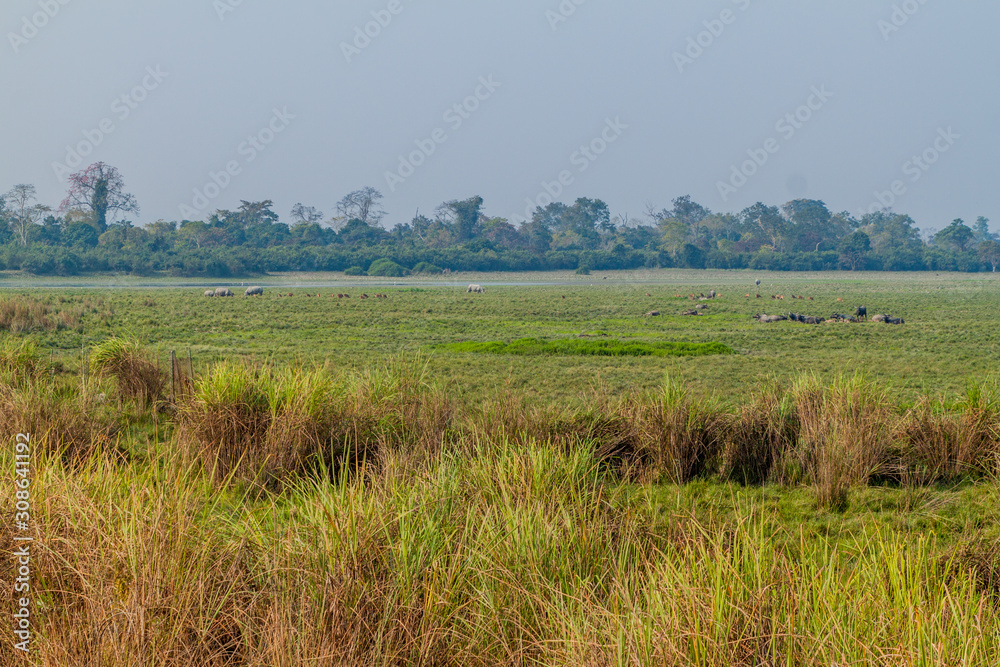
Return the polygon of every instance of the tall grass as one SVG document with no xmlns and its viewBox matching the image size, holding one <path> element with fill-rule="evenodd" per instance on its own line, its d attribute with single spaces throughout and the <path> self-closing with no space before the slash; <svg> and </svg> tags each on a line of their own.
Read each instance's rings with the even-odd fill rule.
<svg viewBox="0 0 1000 667">
<path fill-rule="evenodd" d="M 98 376 L 113 377 L 116 381 L 120 398 L 135 401 L 143 405 L 152 405 L 162 398 L 168 380 L 158 365 L 150 356 L 139 341 L 133 338 L 112 337 L 94 347 L 91 353 L 91 366 Z"/>
<path fill-rule="evenodd" d="M 361 374 L 335 374 L 326 369 L 304 370 L 292 367 L 280 369 L 222 363 L 196 383 L 193 398 L 180 410 L 179 425 L 181 440 L 188 452 L 213 466 L 221 479 L 233 474 L 239 478 L 271 485 L 296 475 L 322 469 L 337 469 L 346 462 L 359 463 L 387 451 L 406 449 L 434 452 L 446 439 L 451 425 L 451 405 L 421 380 L 419 369 L 403 365 Z"/>
<path fill-rule="evenodd" d="M 885 528 L 862 530 L 843 545 L 815 532 L 794 531 L 752 503 L 739 506 L 735 523 L 661 514 L 648 497 L 609 477 L 592 449 L 563 452 L 539 442 L 499 440 L 467 443 L 418 463 L 401 453 L 385 453 L 379 465 L 333 482 L 301 479 L 279 495 L 253 500 L 205 477 L 164 448 L 161 466 L 119 466 L 98 455 L 73 472 L 51 456 L 38 458 L 34 486 L 38 495 L 35 579 L 36 664 L 117 665 L 147 664 L 255 666 L 313 664 L 556 665 L 995 664 L 1000 652 L 1000 610 L 996 595 L 996 554 L 984 544 L 946 550 L 933 535 L 917 537 Z M 10 515 L 3 514 L 0 534 L 4 550 L 12 549 Z M 2 625 L 0 639 L 9 646 L 11 625 Z M 13 652 L 3 652 L 0 664 L 15 664 Z M 11 464 L 11 453 L 3 451 L 0 466 Z"/>
<path fill-rule="evenodd" d="M 83 309 L 69 306 L 58 307 L 34 298 L 21 296 L 19 297 L 8 297 L 0 299 L 0 330 L 16 334 L 26 334 L 40 332 L 58 331 L 66 329 L 78 329 Z"/>
</svg>

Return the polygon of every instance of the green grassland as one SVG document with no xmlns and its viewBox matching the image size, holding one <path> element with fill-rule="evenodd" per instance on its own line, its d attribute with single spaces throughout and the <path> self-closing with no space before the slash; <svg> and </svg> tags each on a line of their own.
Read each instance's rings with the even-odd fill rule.
<svg viewBox="0 0 1000 667">
<path fill-rule="evenodd" d="M 735 398 L 770 376 L 786 380 L 811 371 L 823 377 L 861 372 L 886 383 L 909 400 L 922 393 L 959 392 L 969 380 L 992 376 L 1000 361 L 1000 280 L 991 274 L 762 274 L 743 272 L 659 271 L 585 276 L 534 274 L 515 277 L 526 284 L 490 285 L 494 282 L 513 282 L 509 275 L 474 276 L 408 286 L 379 283 L 321 286 L 330 276 L 299 276 L 271 280 L 264 298 L 206 299 L 201 286 L 140 288 L 120 283 L 114 289 L 12 288 L 8 294 L 81 302 L 103 301 L 97 312 L 81 317 L 81 327 L 41 335 L 41 343 L 56 349 L 72 366 L 73 351 L 114 334 L 132 334 L 162 351 L 191 349 L 198 368 L 225 358 L 329 363 L 342 368 L 362 368 L 399 355 L 425 354 L 433 375 L 476 401 L 502 385 L 533 393 L 539 400 L 572 401 L 598 385 L 612 394 L 657 386 L 666 373 L 687 380 L 697 392 Z M 719 343 L 734 349 L 736 355 L 699 357 L 625 356 L 538 356 L 485 355 L 446 346 L 466 343 L 511 342 L 524 338 L 564 341 L 588 334 L 630 344 Z M 750 319 L 754 313 L 785 314 L 790 311 L 826 317 L 837 311 L 851 314 L 858 305 L 906 319 L 905 326 L 833 324 L 814 326 L 794 323 L 760 324 Z M 686 297 L 714 289 L 721 294 L 700 317 L 681 316 L 696 304 Z M 468 281 L 485 282 L 486 295 L 465 294 Z M 362 293 L 385 293 L 389 299 L 358 299 Z M 351 293 L 352 299 L 336 299 L 336 293 Z M 655 309 L 661 317 L 643 317 Z"/>
<path fill-rule="evenodd" d="M 780 274 L 710 271 L 653 271 L 628 273 L 475 275 L 389 282 L 319 275 L 269 276 L 262 298 L 205 298 L 206 284 L 141 279 L 0 281 L 0 433 L 31 431 L 34 664 L 269 665 L 984 665 L 1000 665 L 1000 389 L 995 381 L 1000 349 L 1000 277 L 978 274 Z M 905 319 L 907 324 L 755 322 L 753 314 L 850 315 L 858 305 Z M 0 478 L 0 582 L 12 580 L 15 528 L 10 474 Z M 186 372 L 189 349 L 196 376 L 172 389 L 165 355 L 175 350 Z M 0 667 L 18 664 L 10 624 L 0 624 Z M 0 470 L 14 470 L 13 445 L 0 449 Z M 82 349 L 89 351 L 87 384 L 81 374 Z M 484 284 L 486 294 L 467 294 L 468 283 Z"/>
</svg>

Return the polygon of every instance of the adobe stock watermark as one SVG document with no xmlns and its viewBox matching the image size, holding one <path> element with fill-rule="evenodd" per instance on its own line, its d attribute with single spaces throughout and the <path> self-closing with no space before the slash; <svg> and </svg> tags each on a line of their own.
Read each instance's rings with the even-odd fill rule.
<svg viewBox="0 0 1000 667">
<path fill-rule="evenodd" d="M 8 38 L 15 54 L 19 54 L 20 50 L 38 35 L 40 31 L 48 25 L 50 21 L 56 17 L 64 6 L 68 5 L 71 0 L 37 0 L 37 4 L 40 10 L 30 15 L 22 16 L 20 31 L 16 32 L 8 32 Z"/>
<path fill-rule="evenodd" d="M 728 199 L 746 185 L 753 176 L 770 161 L 771 157 L 779 152 L 782 146 L 782 141 L 786 142 L 792 139 L 828 102 L 835 95 L 826 89 L 825 85 L 811 87 L 811 92 L 804 104 L 784 115 L 775 123 L 774 128 L 781 138 L 770 137 L 760 146 L 746 150 L 748 159 L 737 165 L 732 165 L 729 179 L 717 181 L 716 185 L 723 202 L 728 202 Z"/>
<path fill-rule="evenodd" d="M 389 0 L 384 9 L 371 11 L 372 20 L 355 27 L 352 40 L 340 42 L 340 48 L 348 64 L 349 64 L 366 49 L 381 35 L 383 31 L 391 25 L 395 18 L 405 10 L 405 6 L 401 0 Z"/>
<path fill-rule="evenodd" d="M 695 35 L 688 38 L 684 51 L 674 51 L 673 59 L 678 69 L 679 73 L 683 74 L 686 67 L 693 65 L 726 31 L 727 27 L 737 22 L 738 14 L 731 9 L 727 8 L 721 11 L 718 17 L 703 22 L 704 29 Z M 751 0 L 730 0 L 740 11 L 746 11 L 751 5 Z"/>
<path fill-rule="evenodd" d="M 575 167 L 576 175 L 587 171 L 601 156 L 605 154 L 611 145 L 618 141 L 628 126 L 617 115 L 614 119 L 608 118 L 599 134 L 586 144 L 582 145 L 569 156 L 570 166 Z M 545 207 L 553 203 L 575 182 L 576 176 L 571 168 L 560 171 L 553 182 L 543 181 L 539 193 L 533 198 L 526 198 L 525 215 L 515 214 L 508 219 L 515 224 L 523 224 L 532 218 L 535 209 Z"/>
<path fill-rule="evenodd" d="M 561 0 L 558 6 L 555 10 L 550 9 L 546 11 L 545 16 L 553 32 L 556 32 L 561 24 L 567 22 L 576 12 L 579 7 L 586 3 L 587 0 Z"/>
<path fill-rule="evenodd" d="M 913 156 L 904 162 L 901 168 L 903 175 L 907 177 L 910 183 L 917 183 L 941 158 L 946 153 L 950 151 L 961 137 L 949 127 L 945 128 L 938 128 L 937 135 L 932 143 L 920 153 Z M 907 182 L 902 179 L 896 179 L 889 184 L 888 189 L 875 191 L 874 195 L 875 199 L 867 208 L 857 210 L 857 218 L 862 218 L 866 215 L 885 209 L 889 209 L 908 192 Z"/>
<path fill-rule="evenodd" d="M 15 439 L 15 479 L 14 526 L 16 531 L 13 538 L 16 548 L 12 552 L 15 568 L 14 593 L 21 596 L 14 598 L 16 612 L 13 614 L 15 636 L 19 641 L 13 645 L 16 650 L 28 653 L 30 649 L 31 637 L 31 567 L 33 538 L 27 535 L 31 527 L 31 434 L 18 434 Z"/>
<path fill-rule="evenodd" d="M 927 4 L 928 0 L 904 0 L 903 2 L 893 5 L 891 14 L 888 20 L 882 18 L 878 21 L 877 25 L 883 37 L 884 41 L 888 42 L 893 34 L 900 31 L 920 10 L 922 6 Z"/>
<path fill-rule="evenodd" d="M 400 154 L 397 168 L 393 171 L 386 171 L 384 175 L 389 191 L 393 192 L 416 172 L 449 138 L 448 130 L 443 127 L 438 127 L 431 132 L 427 138 L 414 140 L 415 149 L 404 155 Z M 442 118 L 452 133 L 456 132 L 480 109 L 482 104 L 492 97 L 503 84 L 494 80 L 493 75 L 480 77 L 473 93 L 460 102 L 453 105 L 444 111 Z"/>
<path fill-rule="evenodd" d="M 234 12 L 243 4 L 243 0 L 213 0 L 213 6 L 221 23 L 224 22 L 226 18 L 227 14 Z"/>
<path fill-rule="evenodd" d="M 249 136 L 237 146 L 235 150 L 240 159 L 231 159 L 218 171 L 211 170 L 204 185 L 193 189 L 193 197 L 190 204 L 180 204 L 179 210 L 184 220 L 195 220 L 205 213 L 212 202 L 220 196 L 232 183 L 233 179 L 241 174 L 245 166 L 253 162 L 276 140 L 277 136 L 284 132 L 296 117 L 285 107 L 281 109 L 273 108 L 270 120 L 257 132 Z"/>
<path fill-rule="evenodd" d="M 92 154 L 106 139 L 118 129 L 117 123 L 125 122 L 148 98 L 151 93 L 160 87 L 170 74 L 162 70 L 161 65 L 147 67 L 144 76 L 138 84 L 112 101 L 110 109 L 112 115 L 99 121 L 95 127 L 82 130 L 83 139 L 75 144 L 66 146 L 66 154 L 63 162 L 52 162 L 52 167 L 56 177 L 63 183 L 74 170 L 82 166 L 85 158 Z"/>
</svg>

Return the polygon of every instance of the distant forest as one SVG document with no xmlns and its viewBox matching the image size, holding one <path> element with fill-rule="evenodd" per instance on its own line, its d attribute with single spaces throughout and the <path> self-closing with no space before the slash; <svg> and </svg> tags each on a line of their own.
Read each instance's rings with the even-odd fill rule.
<svg viewBox="0 0 1000 667">
<path fill-rule="evenodd" d="M 822 200 L 798 199 L 777 207 L 758 203 L 738 213 L 716 213 L 684 196 L 673 200 L 671 209 L 650 207 L 640 221 L 613 215 L 605 202 L 582 197 L 571 204 L 553 202 L 535 208 L 529 220 L 512 221 L 486 214 L 482 197 L 444 202 L 428 217 L 421 214 L 404 223 L 386 226 L 381 193 L 372 187 L 346 194 L 329 217 L 315 207 L 297 204 L 283 222 L 270 200 L 242 202 L 237 210 L 218 210 L 201 220 L 159 221 L 140 226 L 132 221 L 141 211 L 116 168 L 99 162 L 70 177 L 69 193 L 57 210 L 38 202 L 33 185 L 17 185 L 0 198 L 0 270 L 17 270 L 36 275 L 71 275 L 102 272 L 220 278 L 287 271 L 344 271 L 352 275 L 398 276 L 449 271 L 492 271 L 603 270 L 669 267 L 790 271 L 849 270 L 994 272 L 1000 264 L 1000 244 L 983 216 L 970 226 L 959 218 L 925 240 L 910 216 L 884 209 L 860 217 L 830 211 Z"/>
</svg>

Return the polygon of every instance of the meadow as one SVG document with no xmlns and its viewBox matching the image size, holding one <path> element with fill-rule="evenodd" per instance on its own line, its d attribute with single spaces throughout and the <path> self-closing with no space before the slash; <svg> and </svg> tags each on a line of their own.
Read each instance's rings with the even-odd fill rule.
<svg viewBox="0 0 1000 667">
<path fill-rule="evenodd" d="M 0 431 L 32 433 L 35 644 L 27 665 L 996 665 L 1000 660 L 1000 394 L 995 381 L 1000 298 L 996 276 L 978 274 L 756 274 L 745 272 L 657 272 L 470 276 L 392 283 L 306 275 L 267 277 L 264 298 L 206 299 L 203 284 L 19 284 L 11 277 L 0 297 Z M 755 322 L 754 313 L 830 316 L 859 306 L 904 318 L 907 324 Z M 0 511 L 1 605 L 13 608 L 14 503 Z M 0 665 L 21 664 L 6 625 L 0 629 Z M 0 450 L 0 468 L 14 470 L 13 444 Z M 485 285 L 485 295 L 466 294 L 470 281 Z M 713 290 L 721 295 L 707 302 L 688 298 Z M 172 349 L 179 359 L 171 374 L 166 355 Z M 702 303 L 702 315 L 681 315 Z"/>
<path fill-rule="evenodd" d="M 510 274 L 460 276 L 440 281 L 326 283 L 330 276 L 302 275 L 258 280 L 268 287 L 264 299 L 205 299 L 202 283 L 183 288 L 132 286 L 140 281 L 118 280 L 101 290 L 60 287 L 11 286 L 6 296 L 20 295 L 90 312 L 80 314 L 78 326 L 39 334 L 39 343 L 70 367 L 79 364 L 79 350 L 115 334 L 134 335 L 163 354 L 172 349 L 185 356 L 189 347 L 198 369 L 223 359 L 331 364 L 339 368 L 362 369 L 399 356 L 426 355 L 432 376 L 475 401 L 507 386 L 528 393 L 540 401 L 573 402 L 595 387 L 613 394 L 658 386 L 666 373 L 687 381 L 698 394 L 735 398 L 770 377 L 785 381 L 810 372 L 829 380 L 838 374 L 863 373 L 910 400 L 924 393 L 959 393 L 969 380 L 980 381 L 991 375 L 1000 361 L 1000 328 L 996 327 L 1000 302 L 1000 279 L 991 274 L 874 273 L 772 274 L 737 271 L 653 271 L 592 274 L 523 274 L 512 281 Z M 637 343 L 720 343 L 738 352 L 730 356 L 688 357 L 554 357 L 540 363 L 538 358 L 453 352 L 438 347 L 459 343 L 511 342 L 528 337 L 562 342 L 583 335 Z M 759 324 L 750 319 L 754 313 L 785 314 L 790 311 L 826 317 L 837 311 L 852 314 L 858 305 L 906 319 L 906 326 Z M 701 317 L 680 316 L 696 304 L 685 297 L 714 290 L 721 294 Z M 464 289 L 469 282 L 487 282 L 487 295 L 468 295 Z M 363 294 L 385 293 L 389 299 L 358 299 Z M 336 299 L 337 293 L 350 293 L 352 299 Z M 656 309 L 661 317 L 643 317 Z"/>
</svg>

